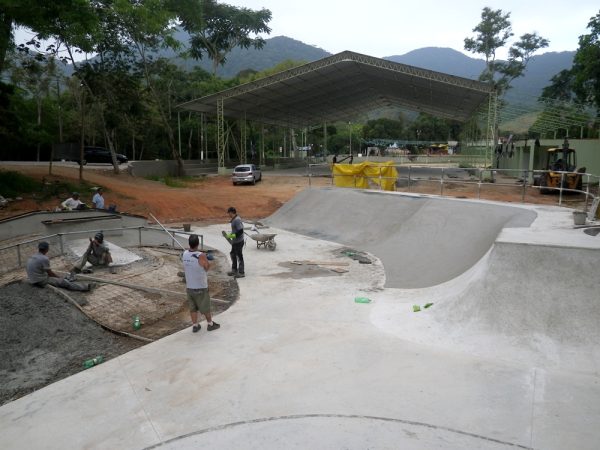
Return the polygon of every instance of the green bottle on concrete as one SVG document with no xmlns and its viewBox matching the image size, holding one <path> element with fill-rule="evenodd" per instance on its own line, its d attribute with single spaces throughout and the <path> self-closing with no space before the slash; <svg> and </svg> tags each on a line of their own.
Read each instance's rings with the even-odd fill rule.
<svg viewBox="0 0 600 450">
<path fill-rule="evenodd" d="M 97 357 L 84 361 L 83 365 L 85 369 L 87 369 L 99 364 L 103 362 L 103 356 L 97 356 Z"/>
</svg>

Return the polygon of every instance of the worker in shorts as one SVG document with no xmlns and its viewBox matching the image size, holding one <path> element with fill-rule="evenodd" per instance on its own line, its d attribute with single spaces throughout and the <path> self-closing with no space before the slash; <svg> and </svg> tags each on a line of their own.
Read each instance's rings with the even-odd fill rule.
<svg viewBox="0 0 600 450">
<path fill-rule="evenodd" d="M 201 327 L 198 321 L 198 312 L 206 317 L 208 331 L 217 330 L 221 326 L 212 320 L 210 296 L 208 290 L 208 282 L 207 273 L 210 267 L 210 264 L 206 254 L 198 250 L 199 242 L 199 236 L 192 233 L 189 237 L 189 250 L 185 250 L 182 256 L 190 314 L 193 325 L 192 331 L 195 333 L 199 331 Z"/>
</svg>

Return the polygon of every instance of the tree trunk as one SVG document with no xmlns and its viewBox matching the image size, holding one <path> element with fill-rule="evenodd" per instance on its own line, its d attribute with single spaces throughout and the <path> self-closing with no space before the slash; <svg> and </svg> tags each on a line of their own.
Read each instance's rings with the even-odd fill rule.
<svg viewBox="0 0 600 450">
<path fill-rule="evenodd" d="M 7 12 L 2 14 L 3 18 L 0 22 L 0 73 L 2 73 L 4 69 L 4 65 L 6 56 L 9 46 L 11 39 L 13 19 Z"/>
</svg>

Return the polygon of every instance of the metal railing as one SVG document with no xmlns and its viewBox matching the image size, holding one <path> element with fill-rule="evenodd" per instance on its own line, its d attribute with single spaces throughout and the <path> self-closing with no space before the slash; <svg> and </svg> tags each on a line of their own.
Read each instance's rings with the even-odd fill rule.
<svg viewBox="0 0 600 450">
<path fill-rule="evenodd" d="M 381 180 L 393 180 L 397 189 L 405 187 L 408 192 L 419 192 L 415 188 L 417 183 L 439 183 L 439 196 L 444 197 L 446 189 L 450 186 L 456 184 L 476 186 L 476 197 L 480 200 L 483 188 L 498 189 L 502 187 L 521 187 L 521 202 L 524 204 L 528 189 L 540 190 L 545 193 L 554 191 L 558 192 L 558 204 L 562 205 L 566 194 L 579 194 L 585 196 L 584 209 L 587 213 L 589 205 L 599 194 L 599 188 L 600 176 L 589 173 L 551 171 L 561 175 L 560 183 L 557 187 L 547 186 L 541 186 L 537 183 L 532 183 L 528 180 L 541 179 L 543 175 L 550 171 L 540 170 L 472 168 L 447 167 L 426 167 L 410 165 L 394 165 L 398 173 L 398 177 L 389 177 L 382 174 L 383 170 L 389 170 L 389 166 L 383 166 L 379 168 L 379 175 L 373 176 L 367 176 L 359 174 L 344 175 L 338 174 L 332 175 L 331 164 L 313 164 L 308 167 L 309 186 L 313 185 L 311 179 L 314 176 L 330 176 L 334 186 L 336 177 L 353 178 L 353 185 L 357 189 L 359 180 L 367 179 L 370 188 L 380 190 L 382 185 Z M 566 177 L 574 175 L 581 176 L 583 189 L 574 189 L 566 187 Z M 509 176 L 512 174 L 511 182 L 504 182 L 499 176 Z M 422 174 L 414 173 L 428 171 L 425 179 Z M 595 185 L 595 191 L 590 190 Z M 377 182 L 371 182 L 376 178 Z"/>
<path fill-rule="evenodd" d="M 42 241 L 46 241 L 51 245 L 47 255 L 49 258 L 64 255 L 65 253 L 66 241 L 69 236 L 94 234 L 98 232 L 108 233 L 111 232 L 133 232 L 137 239 L 137 248 L 150 245 L 147 238 L 144 245 L 143 233 L 151 232 L 160 235 L 166 240 L 171 242 L 171 247 L 179 249 L 179 245 L 175 245 L 174 233 L 188 235 L 193 233 L 179 230 L 167 229 L 172 235 L 170 239 L 166 238 L 166 233 L 160 228 L 141 226 L 134 227 L 123 227 L 117 228 L 64 232 L 34 238 L 29 240 L 23 241 L 0 248 L 0 274 L 9 272 L 24 267 L 28 258 L 38 251 L 37 244 Z M 198 235 L 200 239 L 200 248 L 204 250 L 204 240 L 203 235 Z M 156 239 L 152 241 L 155 243 Z"/>
</svg>

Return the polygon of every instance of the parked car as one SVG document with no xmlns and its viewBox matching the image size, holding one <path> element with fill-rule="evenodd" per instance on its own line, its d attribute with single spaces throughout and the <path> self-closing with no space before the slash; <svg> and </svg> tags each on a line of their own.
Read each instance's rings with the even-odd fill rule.
<svg viewBox="0 0 600 450">
<path fill-rule="evenodd" d="M 250 183 L 254 184 L 262 179 L 262 173 L 260 167 L 253 164 L 243 164 L 235 167 L 232 174 L 232 181 L 233 185 L 237 185 L 239 183 Z"/>
<path fill-rule="evenodd" d="M 99 147 L 86 146 L 84 149 L 84 154 L 85 160 L 84 165 L 86 162 L 95 163 L 107 163 L 112 164 L 112 160 L 110 152 L 107 148 Z M 124 154 L 115 154 L 118 164 L 127 163 L 128 159 Z"/>
</svg>

